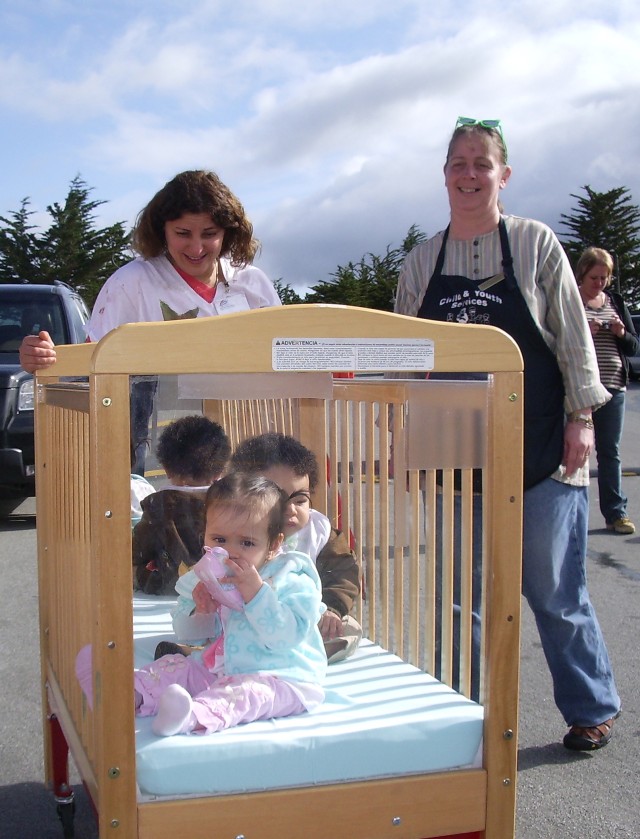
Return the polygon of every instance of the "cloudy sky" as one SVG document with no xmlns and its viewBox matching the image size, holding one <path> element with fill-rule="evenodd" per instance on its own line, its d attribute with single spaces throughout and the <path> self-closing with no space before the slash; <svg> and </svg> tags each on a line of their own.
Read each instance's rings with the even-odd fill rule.
<svg viewBox="0 0 640 839">
<path fill-rule="evenodd" d="M 514 173 L 503 196 L 506 211 L 542 219 L 561 233 L 560 214 L 570 212 L 585 183 L 600 192 L 624 185 L 640 205 L 640 4 L 635 0 L 395 0 L 190 0 L 0 0 L 0 150 L 2 157 L 0 215 L 8 215 L 28 195 L 35 222 L 47 226 L 46 206 L 65 199 L 70 181 L 78 174 L 93 188 L 92 198 L 109 202 L 100 208 L 99 222 L 123 221 L 129 226 L 145 203 L 176 172 L 190 168 L 213 168 L 243 201 L 263 247 L 257 263 L 270 275 L 302 291 L 330 276 L 340 264 L 399 245 L 412 223 L 430 235 L 446 226 L 448 211 L 442 173 L 443 155 L 457 116 L 502 119 Z"/>
</svg>

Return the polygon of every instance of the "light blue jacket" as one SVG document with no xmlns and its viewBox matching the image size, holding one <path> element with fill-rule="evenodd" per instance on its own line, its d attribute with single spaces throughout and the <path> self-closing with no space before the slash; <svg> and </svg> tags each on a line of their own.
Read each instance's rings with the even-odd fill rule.
<svg viewBox="0 0 640 839">
<path fill-rule="evenodd" d="M 260 573 L 263 583 L 256 596 L 239 612 L 221 606 L 220 615 L 224 629 L 224 672 L 229 675 L 265 672 L 291 680 L 322 684 L 326 671 L 327 659 L 318 625 L 324 606 L 321 599 L 321 583 L 315 566 L 307 554 L 288 550 L 261 566 Z M 187 617 L 180 607 L 180 600 L 184 599 L 183 606 L 193 602 L 189 596 L 194 586 L 185 578 L 196 574 L 189 572 L 180 578 L 176 587 L 181 596 L 174 617 L 174 626 L 178 635 L 181 621 Z M 212 625 L 211 616 L 193 616 L 208 619 L 209 637 L 214 640 L 221 633 L 219 620 Z"/>
</svg>

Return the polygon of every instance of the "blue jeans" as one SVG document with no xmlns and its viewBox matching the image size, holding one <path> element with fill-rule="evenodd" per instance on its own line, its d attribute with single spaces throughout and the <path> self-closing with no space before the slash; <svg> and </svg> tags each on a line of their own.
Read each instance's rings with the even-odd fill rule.
<svg viewBox="0 0 640 839">
<path fill-rule="evenodd" d="M 548 478 L 526 492 L 524 496 L 523 592 L 534 614 L 543 648 L 553 681 L 555 701 L 568 725 L 592 726 L 613 717 L 621 708 L 605 643 L 587 588 L 585 564 L 588 526 L 588 488 L 570 486 Z"/>
<path fill-rule="evenodd" d="M 593 413 L 596 455 L 598 467 L 599 506 L 606 523 L 610 524 L 620 518 L 626 517 L 627 498 L 622 489 L 620 452 L 619 450 L 623 427 L 625 402 L 625 391 L 617 390 L 608 390 L 612 395 L 611 400 Z"/>
</svg>

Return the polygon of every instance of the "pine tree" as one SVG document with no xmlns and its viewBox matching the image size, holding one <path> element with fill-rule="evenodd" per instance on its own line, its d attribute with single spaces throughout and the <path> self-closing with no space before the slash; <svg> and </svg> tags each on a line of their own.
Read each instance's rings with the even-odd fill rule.
<svg viewBox="0 0 640 839">
<path fill-rule="evenodd" d="M 283 282 L 282 279 L 277 279 L 273 281 L 274 286 L 282 304 L 284 305 L 299 304 L 303 302 L 302 298 L 297 293 L 293 288 Z"/>
<path fill-rule="evenodd" d="M 24 199 L 19 211 L 11 213 L 9 219 L 0 217 L 6 227 L 0 229 L 0 281 L 48 284 L 56 280 L 62 280 L 77 289 L 91 306 L 102 285 L 113 272 L 130 259 L 129 238 L 121 221 L 104 228 L 96 227 L 95 209 L 107 202 L 90 199 L 91 188 L 77 175 L 71 182 L 64 204 L 55 203 L 46 207 L 52 221 L 48 229 L 40 233 L 33 232 L 35 228 L 29 224 L 29 198 Z"/>
<path fill-rule="evenodd" d="M 606 192 L 597 192 L 587 185 L 581 188 L 586 192 L 586 196 L 570 195 L 578 201 L 578 207 L 572 210 L 572 214 L 561 214 L 561 224 L 569 230 L 568 238 L 562 243 L 574 268 L 581 253 L 586 247 L 594 246 L 606 249 L 614 259 L 614 286 L 619 289 L 630 309 L 640 309 L 640 208 L 633 204 L 629 190 L 623 187 L 615 188 Z"/>
<path fill-rule="evenodd" d="M 421 232 L 416 225 L 412 225 L 399 249 L 387 246 L 384 256 L 379 256 L 369 253 L 356 263 L 350 262 L 345 266 L 338 266 L 337 270 L 330 275 L 333 279 L 323 281 L 311 288 L 311 292 L 305 298 L 305 303 L 333 303 L 371 308 L 386 311 L 393 311 L 396 290 L 401 266 L 407 254 L 420 242 L 426 240 L 426 235 Z"/>
<path fill-rule="evenodd" d="M 38 272 L 38 241 L 36 235 L 32 232 L 36 227 L 29 223 L 29 217 L 35 212 L 28 209 L 30 202 L 28 198 L 23 198 L 20 210 L 11 212 L 9 218 L 0 216 L 0 222 L 5 226 L 0 228 L 0 282 L 12 283 L 30 280 Z"/>
</svg>

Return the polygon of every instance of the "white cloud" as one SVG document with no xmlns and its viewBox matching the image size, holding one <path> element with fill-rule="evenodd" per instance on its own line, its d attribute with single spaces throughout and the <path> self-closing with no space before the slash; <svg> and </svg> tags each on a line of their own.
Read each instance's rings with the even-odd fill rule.
<svg viewBox="0 0 640 839">
<path fill-rule="evenodd" d="M 603 0 L 559 0 L 552 7 L 532 0 L 463 0 L 455 5 L 446 0 L 367 0 L 336 4 L 331 0 L 240 0 L 227 9 L 212 0 L 202 0 L 179 10 L 169 0 L 141 0 L 133 8 L 127 0 L 37 3 L 25 0 L 12 6 L 0 51 L 0 119 L 15 128 L 15 136 L 0 141 L 10 174 L 5 185 L 7 196 L 29 195 L 41 206 L 62 198 L 70 180 L 78 171 L 109 204 L 101 210 L 112 218 L 132 220 L 151 194 L 178 170 L 199 166 L 214 168 L 240 196 L 252 216 L 264 247 L 260 260 L 270 273 L 297 287 L 317 283 L 343 263 L 399 242 L 413 222 L 431 234 L 445 225 L 448 215 L 441 171 L 448 138 L 458 115 L 502 118 L 514 173 L 504 197 L 508 210 L 539 217 L 555 226 L 585 182 L 600 190 L 626 185 L 640 204 L 637 146 L 640 78 L 640 9 L 628 0 L 611 5 Z M 36 183 L 29 182 L 29 172 L 43 173 Z"/>
</svg>

